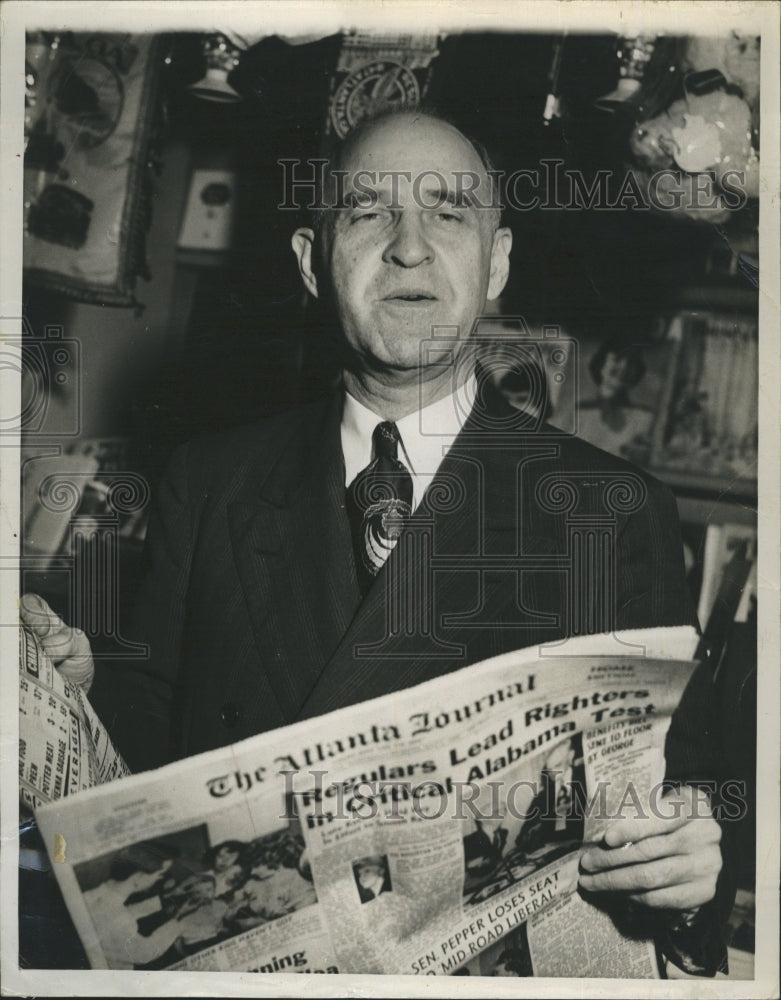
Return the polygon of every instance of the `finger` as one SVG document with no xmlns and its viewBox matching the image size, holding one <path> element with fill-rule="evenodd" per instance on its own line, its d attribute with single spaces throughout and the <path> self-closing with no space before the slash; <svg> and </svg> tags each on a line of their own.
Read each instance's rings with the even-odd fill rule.
<svg viewBox="0 0 781 1000">
<path fill-rule="evenodd" d="M 630 894 L 627 898 L 633 901 L 655 909 L 687 910 L 694 909 L 710 901 L 714 897 L 716 885 L 714 881 L 704 879 L 690 883 L 674 886 L 670 886 L 638 893 Z"/>
<path fill-rule="evenodd" d="M 20 615 L 23 622 L 34 631 L 39 638 L 45 637 L 63 624 L 61 619 L 38 594 L 28 593 L 22 596 L 19 603 Z"/>
<path fill-rule="evenodd" d="M 63 624 L 57 630 L 41 638 L 41 645 L 57 666 L 61 661 L 73 656 L 79 657 L 86 656 L 91 656 L 91 647 L 88 639 L 82 630 L 69 627 Z"/>
<path fill-rule="evenodd" d="M 582 888 L 592 892 L 621 892 L 630 893 L 645 892 L 666 887 L 679 885 L 692 879 L 692 859 L 688 856 L 673 856 L 645 863 L 609 869 L 601 872 L 581 874 L 579 881 Z"/>
<path fill-rule="evenodd" d="M 642 863 L 684 853 L 682 849 L 685 844 L 685 827 L 671 833 L 649 837 L 633 842 L 627 842 L 618 847 L 603 847 L 599 845 L 592 845 L 580 858 L 581 867 L 589 873 L 606 870 L 617 867 Z"/>
<path fill-rule="evenodd" d="M 650 802 L 648 814 L 641 817 L 620 819 L 609 825 L 604 834 L 605 844 L 609 847 L 617 847 L 627 843 L 635 843 L 648 837 L 669 834 L 682 827 L 693 819 L 708 819 L 712 816 L 709 799 L 706 792 L 687 786 L 663 796 L 656 802 Z"/>
<path fill-rule="evenodd" d="M 94 678 L 94 665 L 91 656 L 89 657 L 72 657 L 59 664 L 57 668 L 62 675 L 73 684 L 78 685 L 86 693 L 88 693 Z"/>
<path fill-rule="evenodd" d="M 69 681 L 80 686 L 87 694 L 94 678 L 94 664 L 89 640 L 82 630 L 63 625 L 59 630 L 40 639 L 41 645 L 60 673 Z"/>
<path fill-rule="evenodd" d="M 597 871 L 664 858 L 669 856 L 690 854 L 701 851 L 706 847 L 719 844 L 721 837 L 721 829 L 713 817 L 696 821 L 692 820 L 668 834 L 647 837 L 634 842 L 627 842 L 618 847 L 608 848 L 594 843 L 581 855 L 580 866 L 588 872 Z"/>
</svg>

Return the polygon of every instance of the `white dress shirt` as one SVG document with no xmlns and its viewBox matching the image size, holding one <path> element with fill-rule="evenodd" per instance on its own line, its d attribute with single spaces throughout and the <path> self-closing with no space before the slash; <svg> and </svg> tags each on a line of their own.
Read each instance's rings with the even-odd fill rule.
<svg viewBox="0 0 781 1000">
<path fill-rule="evenodd" d="M 401 436 L 398 457 L 410 471 L 413 483 L 413 510 L 417 507 L 468 415 L 475 397 L 476 383 L 473 375 L 464 385 L 454 392 L 395 422 Z M 345 464 L 345 486 L 349 485 L 353 480 L 374 458 L 372 439 L 375 428 L 384 419 L 346 392 L 341 423 L 341 441 Z"/>
</svg>

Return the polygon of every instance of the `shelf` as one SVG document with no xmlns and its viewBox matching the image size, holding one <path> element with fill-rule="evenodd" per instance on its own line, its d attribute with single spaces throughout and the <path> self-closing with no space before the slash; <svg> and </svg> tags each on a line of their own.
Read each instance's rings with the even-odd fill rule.
<svg viewBox="0 0 781 1000">
<path fill-rule="evenodd" d="M 655 477 L 668 485 L 677 493 L 690 494 L 715 501 L 746 502 L 756 508 L 757 496 L 757 483 L 755 479 L 688 472 L 684 470 L 648 466 L 648 471 Z"/>
<path fill-rule="evenodd" d="M 682 495 L 676 495 L 679 517 L 682 522 L 704 524 L 721 524 L 725 523 L 755 526 L 757 522 L 757 514 L 756 507 L 736 500 L 725 500 L 717 498 L 700 498 Z"/>
<path fill-rule="evenodd" d="M 758 305 L 758 290 L 749 286 L 746 281 L 728 283 L 714 281 L 714 283 L 688 287 L 680 290 L 675 296 L 674 305 L 679 309 L 699 310 L 710 312 L 716 309 L 748 313 L 756 317 Z"/>
<path fill-rule="evenodd" d="M 757 485 L 755 480 L 717 476 L 709 476 L 677 470 L 661 469 L 649 467 L 648 471 L 671 488 L 675 496 L 681 521 L 708 524 L 735 523 L 746 525 L 757 525 Z"/>
</svg>

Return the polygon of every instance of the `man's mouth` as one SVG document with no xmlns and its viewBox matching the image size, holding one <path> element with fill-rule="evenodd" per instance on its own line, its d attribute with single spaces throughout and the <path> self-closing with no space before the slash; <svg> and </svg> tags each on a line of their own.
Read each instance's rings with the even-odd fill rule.
<svg viewBox="0 0 781 1000">
<path fill-rule="evenodd" d="M 436 296 L 424 290 L 410 290 L 408 291 L 401 291 L 393 293 L 384 297 L 383 301 L 392 302 L 411 303 L 432 302 L 437 300 Z"/>
</svg>

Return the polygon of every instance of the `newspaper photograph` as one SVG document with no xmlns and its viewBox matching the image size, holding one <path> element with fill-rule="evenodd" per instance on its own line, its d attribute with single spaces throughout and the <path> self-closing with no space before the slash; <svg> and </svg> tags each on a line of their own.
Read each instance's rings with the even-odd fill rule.
<svg viewBox="0 0 781 1000">
<path fill-rule="evenodd" d="M 617 818 L 662 806 L 665 734 L 694 667 L 695 630 L 681 628 L 570 640 L 566 656 L 521 650 L 462 670 L 454 683 L 439 680 L 259 736 L 228 748 L 103 786 L 38 808 L 35 813 L 48 850 L 61 852 L 55 872 L 93 968 L 446 975 L 507 963 L 540 976 L 656 977 L 654 944 L 622 913 L 605 912 L 578 889 L 578 857 Z"/>
</svg>

